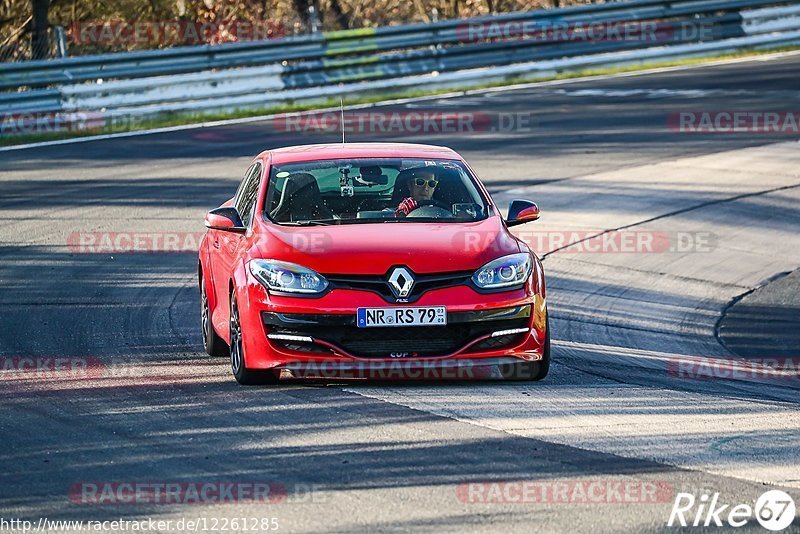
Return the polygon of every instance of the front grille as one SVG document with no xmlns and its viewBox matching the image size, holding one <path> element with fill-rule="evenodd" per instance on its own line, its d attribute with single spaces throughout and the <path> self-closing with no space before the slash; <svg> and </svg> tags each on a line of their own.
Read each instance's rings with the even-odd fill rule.
<svg viewBox="0 0 800 534">
<path fill-rule="evenodd" d="M 449 324 L 441 326 L 357 328 L 354 324 L 354 316 L 346 316 L 339 319 L 343 324 L 331 324 L 333 316 L 321 316 L 317 324 L 305 324 L 289 323 L 287 315 L 265 314 L 264 319 L 270 333 L 306 336 L 330 343 L 358 357 L 388 358 L 394 353 L 405 353 L 404 357 L 426 357 L 443 356 L 456 351 L 478 338 L 496 331 L 528 327 L 530 318 L 530 306 L 522 306 L 511 313 L 479 312 L 451 313 L 448 317 Z M 479 343 L 476 349 L 495 350 L 519 342 L 525 334 L 516 334 L 489 338 Z M 313 344 L 320 349 L 314 352 L 325 352 L 325 346 Z M 304 321 L 310 321 L 311 315 L 302 315 Z M 309 351 L 309 343 L 304 343 L 303 351 Z M 480 317 L 484 320 L 467 320 Z M 474 314 L 484 313 L 485 317 Z"/>
<path fill-rule="evenodd" d="M 389 285 L 388 275 L 376 276 L 356 276 L 324 275 L 328 281 L 331 289 L 349 289 L 374 292 L 378 294 L 388 302 L 395 303 L 396 299 Z M 427 275 L 423 274 L 414 274 L 415 282 L 412 290 L 405 301 L 413 302 L 430 290 L 439 289 L 463 285 L 467 285 L 473 273 L 474 272 L 457 272 Z"/>
</svg>

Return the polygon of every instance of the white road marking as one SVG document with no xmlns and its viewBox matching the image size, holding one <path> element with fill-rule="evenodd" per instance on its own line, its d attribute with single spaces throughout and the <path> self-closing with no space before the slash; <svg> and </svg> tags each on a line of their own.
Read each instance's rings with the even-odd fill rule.
<svg viewBox="0 0 800 534">
<path fill-rule="evenodd" d="M 582 89 L 573 91 L 565 90 L 559 90 L 554 93 L 568 96 L 581 97 L 593 96 L 622 98 L 636 96 L 645 96 L 649 98 L 668 98 L 673 97 L 696 98 L 702 98 L 714 93 L 714 91 L 702 90 L 684 90 L 662 89 Z"/>
<path fill-rule="evenodd" d="M 796 98 L 800 96 L 800 91 L 779 91 L 730 90 L 714 89 L 705 90 L 695 89 L 690 90 L 678 89 L 638 88 L 624 89 L 598 88 L 596 89 L 589 89 L 569 90 L 559 89 L 551 92 L 560 95 L 578 97 L 598 97 L 623 98 L 639 96 L 656 99 L 673 98 L 703 98 L 712 96 L 729 97 L 747 97 L 762 98 L 766 96 L 789 98 Z"/>
</svg>

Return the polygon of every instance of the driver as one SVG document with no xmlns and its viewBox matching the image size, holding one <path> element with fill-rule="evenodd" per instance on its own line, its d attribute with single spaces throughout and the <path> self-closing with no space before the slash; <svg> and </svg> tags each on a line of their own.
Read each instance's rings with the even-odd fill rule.
<svg viewBox="0 0 800 534">
<path fill-rule="evenodd" d="M 438 184 L 435 169 L 422 167 L 412 171 L 408 179 L 408 186 L 411 196 L 404 199 L 400 203 L 395 211 L 395 217 L 399 218 L 407 216 L 410 212 L 418 208 L 420 202 L 431 200 Z"/>
</svg>

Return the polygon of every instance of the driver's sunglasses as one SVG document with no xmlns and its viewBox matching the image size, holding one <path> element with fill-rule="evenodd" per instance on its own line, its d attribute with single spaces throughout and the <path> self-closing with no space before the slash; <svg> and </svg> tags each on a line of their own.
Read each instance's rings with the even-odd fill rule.
<svg viewBox="0 0 800 534">
<path fill-rule="evenodd" d="M 434 179 L 430 179 L 426 180 L 422 178 L 416 178 L 414 182 L 416 186 L 421 187 L 425 185 L 427 182 L 427 185 L 431 188 L 435 188 L 439 184 L 438 180 Z"/>
</svg>

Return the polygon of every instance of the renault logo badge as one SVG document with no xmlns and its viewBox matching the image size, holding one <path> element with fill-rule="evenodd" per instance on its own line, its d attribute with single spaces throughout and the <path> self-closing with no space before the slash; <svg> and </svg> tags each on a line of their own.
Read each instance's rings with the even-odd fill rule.
<svg viewBox="0 0 800 534">
<path fill-rule="evenodd" d="M 406 267 L 397 267 L 392 270 L 388 279 L 388 283 L 395 297 L 399 299 L 406 298 L 410 294 L 415 282 L 413 274 Z"/>
</svg>

